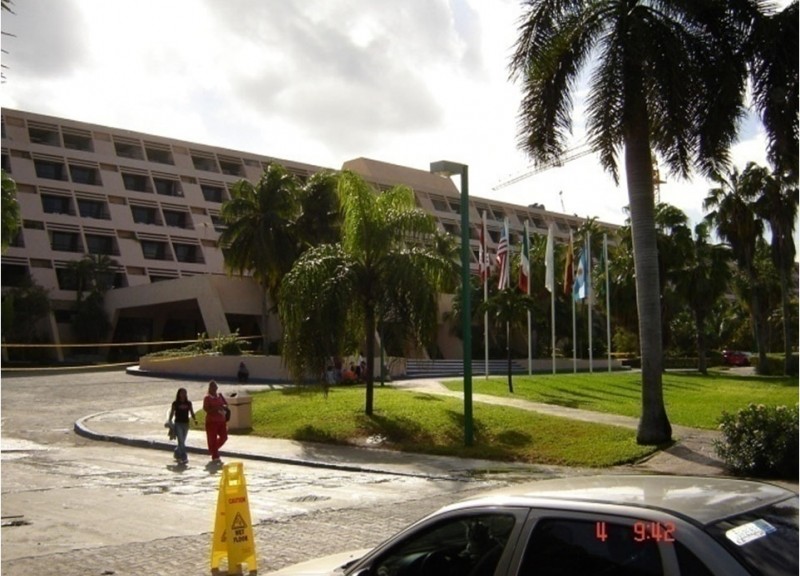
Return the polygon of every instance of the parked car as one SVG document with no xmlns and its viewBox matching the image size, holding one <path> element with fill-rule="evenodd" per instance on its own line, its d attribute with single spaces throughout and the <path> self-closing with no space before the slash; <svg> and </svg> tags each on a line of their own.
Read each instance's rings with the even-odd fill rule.
<svg viewBox="0 0 800 576">
<path fill-rule="evenodd" d="M 273 576 L 326 575 L 369 576 L 612 575 L 634 576 L 671 575 L 765 575 L 798 575 L 798 494 L 773 484 L 738 479 L 643 475 L 605 475 L 551 480 L 515 485 L 442 508 L 397 534 L 371 551 L 350 552 L 306 562 L 275 572 Z"/>
<path fill-rule="evenodd" d="M 748 353 L 741 351 L 723 350 L 722 355 L 723 361 L 726 365 L 733 366 L 750 366 L 750 358 Z"/>
</svg>

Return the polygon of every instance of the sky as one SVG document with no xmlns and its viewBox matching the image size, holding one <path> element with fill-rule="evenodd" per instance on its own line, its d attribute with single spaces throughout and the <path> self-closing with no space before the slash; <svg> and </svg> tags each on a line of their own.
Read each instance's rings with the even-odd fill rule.
<svg viewBox="0 0 800 576">
<path fill-rule="evenodd" d="M 550 210 L 622 225 L 628 200 L 623 177 L 618 187 L 593 154 L 507 185 L 510 180 L 528 171 L 531 162 L 518 147 L 517 118 L 521 89 L 509 80 L 508 65 L 523 8 L 517 0 L 172 0 L 13 0 L 14 14 L 2 13 L 4 77 L 1 106 L 339 169 L 346 160 L 362 157 L 427 170 L 432 161 L 448 160 L 469 165 L 469 195 L 522 205 L 540 203 Z M 687 182 L 662 171 L 660 199 L 681 208 L 694 223 L 703 218 L 702 202 L 712 184 L 698 176 Z M 743 123 L 740 140 L 732 150 L 733 164 L 741 168 L 750 160 L 766 166 L 764 130 L 753 116 Z M 576 93 L 572 144 L 581 145 L 584 137 L 583 105 L 586 88 L 579 85 Z"/>
</svg>

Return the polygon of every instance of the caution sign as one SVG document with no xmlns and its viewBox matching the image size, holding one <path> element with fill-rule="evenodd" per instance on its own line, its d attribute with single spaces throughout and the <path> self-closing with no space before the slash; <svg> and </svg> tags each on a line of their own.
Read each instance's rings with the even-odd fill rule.
<svg viewBox="0 0 800 576">
<path fill-rule="evenodd" d="M 222 560 L 227 559 L 227 575 L 257 575 L 255 546 L 245 480 L 242 462 L 233 462 L 224 466 L 220 483 L 216 511 L 211 556 L 211 574 L 219 574 Z"/>
</svg>

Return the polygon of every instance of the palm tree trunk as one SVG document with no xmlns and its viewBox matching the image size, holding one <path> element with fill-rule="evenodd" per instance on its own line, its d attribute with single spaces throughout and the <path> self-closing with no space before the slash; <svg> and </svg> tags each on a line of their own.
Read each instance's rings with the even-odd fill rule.
<svg viewBox="0 0 800 576">
<path fill-rule="evenodd" d="M 707 375 L 706 343 L 705 322 L 705 315 L 695 312 L 696 342 L 698 358 L 698 370 L 702 375 Z"/>
<path fill-rule="evenodd" d="M 262 302 L 260 327 L 262 336 L 262 351 L 265 356 L 269 356 L 268 315 L 269 317 L 268 304 L 268 292 L 266 286 L 262 285 Z"/>
<path fill-rule="evenodd" d="M 793 369 L 792 356 L 792 342 L 791 325 L 789 321 L 791 311 L 788 292 L 789 280 L 786 268 L 781 261 L 780 277 L 781 285 L 781 299 L 783 315 L 783 329 L 784 351 L 784 375 L 790 375 Z"/>
<path fill-rule="evenodd" d="M 624 137 L 625 163 L 630 209 L 636 281 L 636 293 L 642 364 L 642 413 L 637 432 L 637 443 L 644 445 L 662 444 L 671 441 L 671 427 L 664 408 L 662 385 L 663 358 L 657 241 L 655 223 L 654 190 L 647 113 L 643 95 L 631 104 L 630 114 L 634 116 Z M 637 90 L 629 90 L 628 94 L 636 94 Z"/>
<path fill-rule="evenodd" d="M 366 387 L 366 392 L 365 413 L 368 417 L 373 415 L 374 396 L 374 368 L 376 320 L 374 306 L 366 306 L 365 315 L 365 335 L 366 341 L 365 345 L 366 367 L 366 373 L 365 377 Z"/>
<path fill-rule="evenodd" d="M 761 300 L 758 293 L 758 279 L 752 264 L 748 268 L 747 273 L 751 287 L 750 302 L 754 336 L 755 336 L 758 357 L 757 370 L 758 374 L 765 375 L 769 373 L 769 368 L 767 356 L 767 339 L 766 320 L 761 309 Z"/>
</svg>

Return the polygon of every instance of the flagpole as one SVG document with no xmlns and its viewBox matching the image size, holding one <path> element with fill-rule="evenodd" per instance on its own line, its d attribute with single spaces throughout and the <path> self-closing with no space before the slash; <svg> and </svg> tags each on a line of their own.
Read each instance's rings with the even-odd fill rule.
<svg viewBox="0 0 800 576">
<path fill-rule="evenodd" d="M 605 269 L 606 307 L 607 348 L 608 364 L 608 372 L 612 372 L 612 348 L 611 335 L 610 312 L 610 298 L 609 283 L 608 260 L 608 255 L 607 234 L 604 232 L 603 239 L 603 256 Z"/>
<path fill-rule="evenodd" d="M 592 321 L 593 296 L 591 279 L 592 273 L 591 240 L 591 236 L 590 232 L 587 232 L 586 245 L 586 250 L 587 258 L 585 274 L 586 293 L 588 308 L 588 334 L 589 356 L 589 373 L 593 372 Z"/>
<path fill-rule="evenodd" d="M 577 354 L 576 331 L 576 318 L 575 299 L 573 290 L 570 290 L 569 297 L 571 301 L 572 311 L 572 326 L 573 360 L 573 373 L 577 373 Z M 570 230 L 570 247 L 573 247 L 573 237 L 572 230 Z M 573 267 L 572 273 L 573 283 L 574 281 L 574 259 L 572 265 Z"/>
<path fill-rule="evenodd" d="M 488 299 L 488 288 L 489 266 L 490 261 L 486 244 L 487 231 L 486 228 L 486 211 L 484 210 L 482 214 L 482 228 L 484 269 L 483 280 L 484 306 Z M 488 363 L 489 359 L 488 330 L 488 310 L 484 311 L 484 342 L 485 364 L 485 379 L 489 379 L 489 370 Z"/>
<path fill-rule="evenodd" d="M 527 252 L 528 264 L 528 269 L 526 277 L 527 282 L 526 293 L 530 297 L 531 278 L 532 270 L 530 254 L 529 239 L 529 221 L 526 219 L 524 227 L 525 231 L 524 248 Z M 527 311 L 527 329 L 528 351 L 528 375 L 532 376 L 532 354 L 531 331 L 531 312 L 529 308 Z"/>
</svg>

